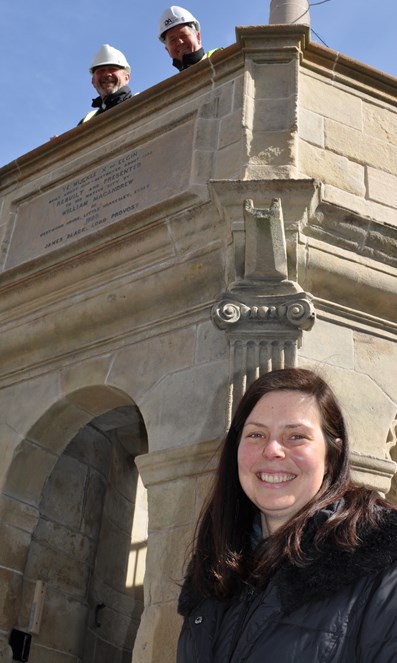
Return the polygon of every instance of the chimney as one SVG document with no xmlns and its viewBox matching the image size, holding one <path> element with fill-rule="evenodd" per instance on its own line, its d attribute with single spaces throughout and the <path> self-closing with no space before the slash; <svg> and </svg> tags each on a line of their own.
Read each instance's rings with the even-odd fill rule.
<svg viewBox="0 0 397 663">
<path fill-rule="evenodd" d="M 309 0 L 271 0 L 269 22 L 271 24 L 302 24 L 310 26 Z"/>
</svg>

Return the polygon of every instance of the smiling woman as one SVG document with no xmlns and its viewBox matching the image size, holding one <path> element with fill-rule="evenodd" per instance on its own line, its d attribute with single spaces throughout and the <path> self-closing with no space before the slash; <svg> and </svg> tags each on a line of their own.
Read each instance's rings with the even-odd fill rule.
<svg viewBox="0 0 397 663">
<path fill-rule="evenodd" d="M 321 416 L 314 397 L 292 391 L 275 391 L 267 394 L 258 401 L 245 422 L 238 451 L 238 470 L 241 487 L 250 500 L 260 510 L 263 532 L 272 533 L 279 527 L 286 522 L 317 494 L 322 484 L 326 470 L 326 442 L 321 426 Z"/>
<path fill-rule="evenodd" d="M 391 663 L 397 650 L 397 509 L 377 493 L 354 484 L 350 477 L 348 440 L 342 413 L 334 394 L 321 377 L 308 370 L 291 368 L 267 373 L 252 384 L 240 402 L 223 446 L 212 492 L 198 524 L 193 553 L 179 600 L 179 610 L 185 619 L 179 640 L 177 663 L 257 663 L 265 661 L 314 661 L 346 663 Z"/>
</svg>

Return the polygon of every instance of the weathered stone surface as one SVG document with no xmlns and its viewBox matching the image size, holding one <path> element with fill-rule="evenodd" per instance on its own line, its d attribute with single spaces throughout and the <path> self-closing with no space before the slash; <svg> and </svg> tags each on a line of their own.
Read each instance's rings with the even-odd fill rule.
<svg viewBox="0 0 397 663">
<path fill-rule="evenodd" d="M 34 505 L 38 505 L 41 497 L 45 481 L 56 463 L 57 457 L 44 449 L 34 445 L 27 441 L 23 441 L 19 446 L 13 458 L 11 469 L 7 477 L 6 488 L 8 495 L 17 499 L 21 497 L 23 501 Z"/>
<path fill-rule="evenodd" d="M 329 150 L 345 156 L 355 162 L 368 165 L 368 167 L 378 168 L 396 175 L 397 171 L 395 164 L 397 156 L 397 146 L 385 142 L 381 142 L 364 134 L 360 131 L 355 130 L 350 127 L 343 126 L 328 119 L 325 124 L 325 147 Z"/>
<path fill-rule="evenodd" d="M 304 108 L 299 108 L 299 134 L 303 140 L 318 146 L 324 149 L 324 117 Z"/>
<path fill-rule="evenodd" d="M 87 478 L 87 468 L 81 465 L 79 461 L 63 454 L 59 459 L 52 472 L 51 476 L 44 489 L 40 507 L 43 515 L 71 528 L 79 529 L 82 518 L 84 506 L 84 496 Z M 52 498 L 55 493 L 62 497 L 62 501 L 58 502 Z M 68 504 L 68 509 L 65 514 L 64 501 Z"/>
<path fill-rule="evenodd" d="M 6 495 L 2 494 L 0 497 L 0 516 L 1 522 L 11 524 L 20 530 L 31 534 L 37 523 L 39 516 L 39 512 L 37 508 Z"/>
<path fill-rule="evenodd" d="M 106 435 L 91 425 L 88 425 L 78 431 L 77 435 L 73 438 L 66 448 L 65 453 L 69 456 L 73 457 L 81 462 L 94 468 L 104 477 L 107 477 L 111 458 L 111 442 Z"/>
<path fill-rule="evenodd" d="M 89 559 L 93 559 L 94 546 L 92 540 L 83 534 L 71 530 L 58 523 L 41 518 L 34 532 L 34 539 L 42 546 L 52 547 L 62 552 L 70 558 L 82 561 Z"/>
<path fill-rule="evenodd" d="M 82 653 L 87 613 L 87 606 L 81 601 L 71 596 L 64 595 L 47 587 L 45 606 L 43 613 L 41 630 L 39 635 L 35 637 L 35 643 L 37 647 L 42 645 L 44 650 L 50 650 L 79 657 Z M 41 661 L 37 652 L 36 661 Z"/>
<path fill-rule="evenodd" d="M 365 195 L 365 171 L 363 166 L 349 159 L 343 154 L 338 154 L 326 149 L 322 149 L 301 141 L 299 149 L 299 167 L 300 171 L 308 176 L 322 180 L 323 182 L 362 197 Z"/>
<path fill-rule="evenodd" d="M 85 561 L 67 556 L 60 549 L 55 550 L 33 541 L 30 546 L 28 559 L 25 570 L 26 577 L 32 580 L 42 580 L 55 588 L 55 591 L 61 591 L 68 595 L 83 600 L 86 594 L 86 589 L 89 576 L 89 569 Z M 45 560 L 45 566 L 43 566 L 43 560 Z"/>
<path fill-rule="evenodd" d="M 394 108 L 381 104 L 375 104 L 364 103 L 363 108 L 363 129 L 364 133 L 378 140 L 382 140 L 388 143 L 397 144 L 397 114 Z"/>
<path fill-rule="evenodd" d="M 196 442 L 201 439 L 209 439 L 223 434 L 225 423 L 225 411 L 224 407 L 226 368 L 222 362 L 214 362 L 210 364 L 195 366 L 172 376 L 167 377 L 154 387 L 141 401 L 142 410 L 145 414 L 151 447 L 153 451 L 172 446 Z M 208 397 L 208 385 L 212 385 L 210 403 Z M 177 393 L 179 398 L 174 398 Z"/>
<path fill-rule="evenodd" d="M 368 189 L 369 197 L 377 202 L 384 203 L 392 207 L 397 207 L 397 195 L 396 191 L 397 183 L 397 178 L 396 174 L 385 173 L 384 170 L 368 168 Z M 389 163 L 390 158 L 395 159 L 397 155 L 397 151 L 395 155 L 383 154 L 379 155 L 379 161 L 383 167 L 385 163 Z"/>
<path fill-rule="evenodd" d="M 0 435 L 1 443 L 2 461 L 0 465 L 0 486 L 4 485 L 9 467 L 11 464 L 14 456 L 14 452 L 22 441 L 22 436 L 5 423 L 0 423 Z"/>
<path fill-rule="evenodd" d="M 303 336 L 303 343 L 301 353 L 303 357 L 316 360 L 324 365 L 331 364 L 350 369 L 354 368 L 354 351 L 353 334 L 352 330 L 346 327 L 340 326 L 321 320 L 317 320 L 312 332 Z"/>
<path fill-rule="evenodd" d="M 21 573 L 23 573 L 26 561 L 27 553 L 31 539 L 31 535 L 27 532 L 6 524 L 0 523 L 0 539 L 2 543 L 0 547 L 0 567 L 11 568 Z"/>
<path fill-rule="evenodd" d="M 144 617 L 134 648 L 132 662 L 137 663 L 171 663 L 175 663 L 177 634 L 179 633 L 181 626 L 181 618 L 177 615 L 175 603 L 169 603 L 160 606 L 156 605 L 146 609 Z M 170 633 L 175 634 L 172 639 L 169 637 Z"/>
<path fill-rule="evenodd" d="M 5 389 L 2 393 L 2 397 L 0 405 L 0 415 L 3 425 L 7 424 L 11 428 L 25 436 L 31 425 L 40 418 L 45 410 L 51 407 L 60 395 L 58 375 L 56 373 L 51 376 L 44 376 L 38 381 L 27 379 L 14 385 L 12 389 Z M 20 404 L 24 403 L 24 418 L 21 417 Z"/>
<path fill-rule="evenodd" d="M 169 484 L 160 484 L 157 486 L 152 486 L 149 493 L 150 531 L 159 530 L 166 528 L 183 526 L 191 522 L 192 514 L 194 512 L 195 500 L 195 485 L 190 478 L 185 480 L 177 480 Z"/>
<path fill-rule="evenodd" d="M 23 579 L 21 572 L 16 572 L 10 569 L 0 568 L 0 586 L 4 589 L 0 594 L 0 629 L 4 632 L 8 632 L 16 625 L 20 604 L 21 594 Z"/>
<path fill-rule="evenodd" d="M 184 159 L 187 165 L 190 160 L 194 125 L 190 123 L 162 135 L 146 144 L 107 162 L 80 177 L 74 178 L 65 185 L 55 188 L 19 206 L 16 211 L 16 222 L 6 261 L 6 268 L 11 268 L 28 260 L 44 255 L 50 251 L 64 247 L 72 242 L 144 209 L 150 204 L 159 203 L 179 191 L 183 191 L 189 180 L 189 171 L 187 167 L 183 169 L 183 175 L 165 167 L 154 190 L 151 178 L 152 169 L 168 162 L 164 157 L 172 150 L 173 142 L 178 141 L 179 159 Z M 41 222 L 33 224 L 29 223 L 30 216 Z"/>
<path fill-rule="evenodd" d="M 397 345 L 392 340 L 388 340 L 373 336 L 367 333 L 355 332 L 354 336 L 355 358 L 355 367 L 356 371 L 367 375 L 384 391 L 388 398 L 395 402 L 397 401 L 397 392 L 395 380 L 395 368 L 397 365 Z"/>
<path fill-rule="evenodd" d="M 329 80 L 325 80 L 303 72 L 300 89 L 300 103 L 303 108 L 310 110 L 323 117 L 335 120 L 342 125 L 361 130 L 363 121 L 362 112 L 362 102 L 359 96 L 353 93 L 347 87 L 333 85 Z"/>
<path fill-rule="evenodd" d="M 7 641 L 0 639 L 0 662 L 3 663 L 12 663 L 13 656 L 12 654 L 12 650 Z"/>
</svg>

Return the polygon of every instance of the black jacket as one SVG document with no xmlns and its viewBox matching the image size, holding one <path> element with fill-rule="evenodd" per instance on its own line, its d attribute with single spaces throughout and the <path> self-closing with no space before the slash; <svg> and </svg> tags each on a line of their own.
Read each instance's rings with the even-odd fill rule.
<svg viewBox="0 0 397 663">
<path fill-rule="evenodd" d="M 179 602 L 179 611 L 185 618 L 178 645 L 177 663 L 395 663 L 397 659 L 397 513 L 388 512 L 381 527 L 364 533 L 362 546 L 352 554 L 333 548 L 325 549 L 320 557 L 306 567 L 297 567 L 287 562 L 275 575 L 265 590 L 258 591 L 248 588 L 238 600 L 228 603 L 209 597 L 199 601 L 186 582 L 182 590 Z"/>
<path fill-rule="evenodd" d="M 175 59 L 173 59 L 172 63 L 174 67 L 178 69 L 179 71 L 183 71 L 188 68 L 194 64 L 196 64 L 202 60 L 211 57 L 212 54 L 218 51 L 223 50 L 222 48 L 216 48 L 204 53 L 204 48 L 200 48 L 199 50 L 192 53 L 188 53 L 183 55 L 182 61 Z"/>
<path fill-rule="evenodd" d="M 132 93 L 129 86 L 123 86 L 116 92 L 109 95 L 103 99 L 99 96 L 92 100 L 92 108 L 96 110 L 94 114 L 91 110 L 79 123 L 79 125 L 92 118 L 118 105 L 123 102 L 132 97 Z"/>
</svg>

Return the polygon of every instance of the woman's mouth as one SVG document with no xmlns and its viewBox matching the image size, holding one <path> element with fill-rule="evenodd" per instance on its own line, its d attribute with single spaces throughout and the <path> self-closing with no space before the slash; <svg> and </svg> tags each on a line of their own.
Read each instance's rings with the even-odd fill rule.
<svg viewBox="0 0 397 663">
<path fill-rule="evenodd" d="M 263 482 L 275 484 L 285 483 L 295 479 L 297 475 L 293 474 L 289 474 L 281 473 L 280 474 L 274 473 L 270 474 L 268 473 L 260 472 L 255 475 Z"/>
</svg>

